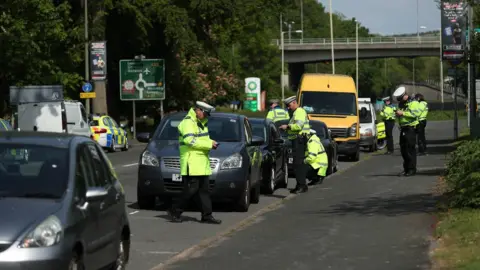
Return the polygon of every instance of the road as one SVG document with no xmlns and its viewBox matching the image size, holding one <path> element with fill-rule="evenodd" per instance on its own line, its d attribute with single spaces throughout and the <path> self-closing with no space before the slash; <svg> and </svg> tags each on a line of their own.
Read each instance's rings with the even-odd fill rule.
<svg viewBox="0 0 480 270">
<path fill-rule="evenodd" d="M 120 152 L 108 154 L 124 186 L 127 196 L 127 208 L 132 229 L 132 241 L 131 258 L 128 269 L 146 270 L 166 263 L 176 269 L 277 269 L 321 269 L 337 269 L 341 270 L 354 269 L 421 269 L 429 264 L 427 253 L 433 220 L 429 212 L 433 211 L 435 199 L 430 193 L 436 176 L 443 170 L 444 153 L 451 148 L 447 145 L 453 133 L 452 122 L 430 122 L 427 128 L 427 136 L 432 142 L 429 156 L 418 158 L 419 175 L 413 178 L 401 178 L 396 175 L 402 170 L 399 150 L 393 157 L 379 154 L 362 154 L 360 162 L 340 162 L 339 172 L 326 179 L 325 183 L 299 196 L 290 196 L 287 190 L 279 190 L 272 196 L 263 196 L 259 204 L 252 205 L 248 213 L 229 212 L 217 207 L 215 216 L 223 220 L 222 224 L 217 226 L 198 223 L 199 213 L 184 213 L 192 220 L 179 224 L 169 223 L 164 211 L 148 211 L 136 209 L 136 178 L 138 158 L 144 146 L 136 145 L 128 152 Z"/>
</svg>

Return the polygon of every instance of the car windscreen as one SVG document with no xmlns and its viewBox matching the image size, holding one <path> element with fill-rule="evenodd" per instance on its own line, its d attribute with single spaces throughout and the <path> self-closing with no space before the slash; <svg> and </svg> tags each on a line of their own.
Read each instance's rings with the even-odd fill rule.
<svg viewBox="0 0 480 270">
<path fill-rule="evenodd" d="M 210 117 L 207 124 L 210 138 L 218 142 L 239 142 L 241 139 L 240 127 L 240 123 L 238 119 L 234 118 L 226 117 Z M 161 132 L 157 135 L 156 140 L 178 140 L 178 126 L 183 119 L 173 118 L 165 121 L 161 128 Z"/>
<path fill-rule="evenodd" d="M 338 115 L 356 116 L 358 112 L 357 111 L 356 97 L 354 93 L 337 92 L 303 91 L 301 97 L 301 104 L 304 109 L 310 114 Z"/>
<path fill-rule="evenodd" d="M 323 139 L 327 138 L 327 135 L 325 131 L 325 126 L 319 122 L 309 121 L 311 128 L 315 130 L 317 132 L 317 136 L 321 139 Z M 288 124 L 289 120 L 281 120 L 274 123 L 278 128 L 279 126 Z M 279 129 L 282 138 L 287 138 L 288 136 L 287 132 L 285 130 Z"/>
<path fill-rule="evenodd" d="M 0 197 L 15 197 L 57 199 L 61 198 L 66 190 L 68 181 L 69 167 L 68 149 L 51 146 L 45 146 L 25 144 L 0 144 Z"/>
<path fill-rule="evenodd" d="M 265 126 L 266 125 L 262 122 L 250 122 L 252 127 L 252 133 L 255 137 L 256 136 L 263 138 L 265 140 L 267 136 L 267 132 Z"/>
<path fill-rule="evenodd" d="M 99 126 L 99 121 L 97 120 L 91 120 L 89 124 L 91 127 L 95 126 Z"/>
<path fill-rule="evenodd" d="M 372 123 L 372 115 L 371 111 L 366 109 L 366 112 L 363 116 L 360 112 L 362 111 L 360 109 L 359 111 L 359 115 L 360 123 Z"/>
</svg>

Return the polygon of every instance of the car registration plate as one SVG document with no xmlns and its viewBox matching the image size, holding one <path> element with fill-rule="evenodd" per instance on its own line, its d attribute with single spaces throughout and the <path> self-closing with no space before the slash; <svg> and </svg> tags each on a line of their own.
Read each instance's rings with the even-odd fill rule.
<svg viewBox="0 0 480 270">
<path fill-rule="evenodd" d="M 178 174 L 172 174 L 172 181 L 175 182 L 182 182 L 182 176 Z"/>
<path fill-rule="evenodd" d="M 293 158 L 289 158 L 288 161 L 289 164 L 293 164 Z"/>
</svg>

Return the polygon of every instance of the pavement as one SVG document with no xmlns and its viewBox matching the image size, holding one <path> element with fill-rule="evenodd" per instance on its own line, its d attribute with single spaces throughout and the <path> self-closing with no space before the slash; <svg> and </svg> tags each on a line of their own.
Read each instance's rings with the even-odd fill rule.
<svg viewBox="0 0 480 270">
<path fill-rule="evenodd" d="M 252 204 L 248 213 L 231 212 L 220 205 L 215 207 L 215 216 L 224 222 L 220 225 L 210 225 L 198 223 L 199 213 L 190 212 L 184 213 L 190 220 L 180 224 L 169 223 L 165 212 L 160 209 L 150 211 L 136 209 L 136 191 L 138 159 L 146 144 L 137 143 L 127 152 L 119 152 L 108 154 L 125 189 L 127 198 L 127 208 L 132 231 L 132 244 L 128 269 L 144 270 L 151 269 L 259 269 L 369 269 L 426 269 L 429 265 L 428 251 L 432 229 L 435 198 L 431 193 L 436 178 L 443 170 L 446 152 L 452 149 L 449 145 L 453 132 L 453 125 L 451 121 L 427 123 L 427 137 L 430 141 L 429 155 L 418 158 L 418 175 L 411 178 L 403 178 L 396 176 L 402 169 L 399 151 L 393 156 L 362 153 L 360 162 L 339 162 L 339 172 L 327 178 L 323 184 L 312 189 L 306 194 L 290 195 L 286 189 L 277 190 L 273 196 L 262 196 L 259 204 Z M 290 179 L 290 185 L 295 186 L 295 179 Z"/>
</svg>

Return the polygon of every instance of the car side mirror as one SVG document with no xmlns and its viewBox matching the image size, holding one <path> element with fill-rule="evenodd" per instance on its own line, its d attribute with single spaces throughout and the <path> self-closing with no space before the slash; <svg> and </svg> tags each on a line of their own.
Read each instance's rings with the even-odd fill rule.
<svg viewBox="0 0 480 270">
<path fill-rule="evenodd" d="M 273 142 L 275 144 L 281 145 L 285 143 L 285 140 L 280 138 L 278 139 L 274 139 Z"/>
<path fill-rule="evenodd" d="M 265 143 L 263 142 L 265 142 L 263 138 L 257 136 L 253 136 L 252 138 L 251 145 L 254 146 L 259 146 L 263 144 Z"/>
<path fill-rule="evenodd" d="M 99 201 L 103 199 L 108 195 L 108 191 L 105 188 L 101 187 L 90 187 L 92 188 L 88 188 L 86 194 L 86 200 L 91 202 L 95 201 Z"/>
<path fill-rule="evenodd" d="M 120 123 L 120 126 L 122 129 L 126 127 L 127 126 L 123 123 Z"/>
<path fill-rule="evenodd" d="M 150 140 L 150 133 L 146 132 L 142 132 L 142 133 L 137 134 L 137 139 L 139 142 L 148 143 Z"/>
</svg>

